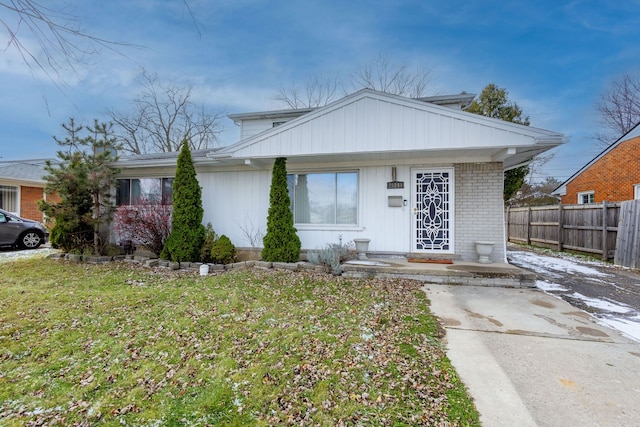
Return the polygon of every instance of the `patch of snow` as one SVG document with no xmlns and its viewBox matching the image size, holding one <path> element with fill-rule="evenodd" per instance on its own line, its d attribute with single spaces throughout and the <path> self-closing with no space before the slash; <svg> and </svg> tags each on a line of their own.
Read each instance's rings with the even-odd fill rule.
<svg viewBox="0 0 640 427">
<path fill-rule="evenodd" d="M 566 292 L 570 290 L 558 284 L 549 282 L 544 280 L 537 280 L 536 283 L 536 287 L 546 292 L 550 292 L 554 291 L 561 292 Z"/>
<path fill-rule="evenodd" d="M 617 330 L 627 337 L 635 341 L 640 342 L 640 314 L 629 318 L 612 317 L 608 318 L 606 317 L 598 318 L 599 323 L 601 323 L 607 326 Z"/>
<path fill-rule="evenodd" d="M 377 261 L 355 260 L 351 260 L 346 262 L 346 264 L 358 265 L 373 266 L 378 266 L 387 267 L 391 265 Z"/>
<path fill-rule="evenodd" d="M 633 309 L 627 305 L 622 303 L 616 302 L 607 301 L 603 299 L 591 298 L 586 296 L 579 293 L 572 293 L 569 297 L 580 300 L 590 307 L 595 308 L 612 313 L 623 314 L 633 311 Z"/>
<path fill-rule="evenodd" d="M 374 335 L 369 333 L 364 333 L 360 335 L 364 342 L 372 340 L 374 337 Z"/>
<path fill-rule="evenodd" d="M 574 274 L 579 273 L 587 276 L 608 277 L 612 275 L 603 273 L 594 268 L 577 264 L 573 260 L 569 259 L 551 257 L 522 251 L 509 252 L 509 257 L 517 263 L 536 272 L 541 272 L 549 273 L 555 271 L 563 273 Z"/>
<path fill-rule="evenodd" d="M 15 260 L 29 258 L 39 257 L 43 258 L 50 254 L 57 253 L 61 251 L 57 249 L 53 249 L 45 247 L 42 247 L 38 249 L 24 250 L 10 250 L 4 249 L 0 251 L 0 263 L 13 261 Z"/>
</svg>

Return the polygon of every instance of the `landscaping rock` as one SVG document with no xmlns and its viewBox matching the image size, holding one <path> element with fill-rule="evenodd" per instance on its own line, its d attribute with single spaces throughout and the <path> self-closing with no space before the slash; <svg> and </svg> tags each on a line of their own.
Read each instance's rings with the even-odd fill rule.
<svg viewBox="0 0 640 427">
<path fill-rule="evenodd" d="M 268 269 L 272 268 L 273 264 L 272 262 L 260 261 L 255 261 L 254 264 L 254 266 L 259 268 Z"/>
<path fill-rule="evenodd" d="M 300 270 L 304 270 L 315 271 L 317 266 L 316 265 L 309 262 L 298 262 L 298 269 Z"/>
<path fill-rule="evenodd" d="M 239 262 L 228 264 L 225 265 L 225 268 L 228 269 L 236 269 L 249 267 L 247 263 L 243 261 L 244 262 Z"/>
<path fill-rule="evenodd" d="M 112 261 L 112 257 L 108 256 L 93 256 L 89 255 L 91 256 L 84 256 L 83 258 L 85 262 L 97 264 L 107 263 Z"/>
<path fill-rule="evenodd" d="M 298 263 L 290 263 L 274 262 L 273 264 L 273 268 L 283 269 L 295 271 L 299 270 Z"/>
</svg>

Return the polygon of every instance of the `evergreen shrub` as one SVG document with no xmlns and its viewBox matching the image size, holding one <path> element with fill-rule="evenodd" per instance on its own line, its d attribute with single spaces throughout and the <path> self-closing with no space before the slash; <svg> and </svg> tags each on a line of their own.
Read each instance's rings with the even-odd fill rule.
<svg viewBox="0 0 640 427">
<path fill-rule="evenodd" d="M 205 230 L 204 238 L 203 243 L 201 250 L 201 261 L 205 263 L 215 262 L 214 261 L 211 256 L 211 249 L 213 245 L 217 239 L 217 236 L 211 224 L 212 223 L 207 223 Z"/>
<path fill-rule="evenodd" d="M 226 235 L 222 235 L 212 244 L 210 251 L 210 255 L 215 263 L 228 264 L 236 261 L 236 249 L 230 239 Z"/>
<path fill-rule="evenodd" d="M 301 244 L 300 240 L 296 233 L 297 231 L 293 225 L 293 214 L 290 208 L 290 198 L 288 192 L 287 181 L 286 158 L 277 158 L 274 163 L 270 193 L 270 203 L 267 220 L 267 231 L 263 241 L 263 249 L 261 255 L 263 260 L 269 262 L 295 262 L 299 260 Z"/>
<path fill-rule="evenodd" d="M 188 143 L 185 139 L 182 144 L 182 148 L 177 160 L 176 174 L 173 184 L 173 192 L 172 196 L 173 206 L 171 232 L 160 255 L 162 259 L 167 259 L 174 262 L 196 262 L 200 260 L 202 247 L 206 229 L 202 223 L 203 215 L 201 188 L 197 179 Z"/>
</svg>

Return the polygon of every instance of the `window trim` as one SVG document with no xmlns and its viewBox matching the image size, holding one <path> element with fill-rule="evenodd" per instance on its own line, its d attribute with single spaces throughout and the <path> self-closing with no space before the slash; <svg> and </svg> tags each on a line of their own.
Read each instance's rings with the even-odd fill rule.
<svg viewBox="0 0 640 427">
<path fill-rule="evenodd" d="M 634 200 L 640 200 L 640 184 L 635 184 L 634 187 Z"/>
<path fill-rule="evenodd" d="M 354 173 L 356 176 L 356 223 L 352 224 L 328 223 L 295 223 L 295 210 L 292 212 L 294 221 L 294 226 L 299 230 L 328 230 L 351 231 L 358 231 L 364 229 L 361 225 L 361 211 L 362 207 L 360 178 L 362 170 L 350 168 L 348 169 L 309 170 L 295 170 L 287 171 L 287 177 L 297 175 L 332 174 L 337 178 L 337 174 L 346 173 Z M 295 199 L 291 198 L 291 205 L 295 207 Z M 337 183 L 336 186 L 336 193 L 333 194 L 337 196 Z"/>
<path fill-rule="evenodd" d="M 172 200 L 173 196 L 171 194 L 171 201 L 168 203 L 165 202 L 164 188 L 164 184 L 165 180 L 175 180 L 175 177 L 171 176 L 164 176 L 160 177 L 154 176 L 156 177 L 135 177 L 117 178 L 117 185 L 115 193 L 115 206 L 136 206 L 140 204 L 131 204 L 131 189 L 132 181 L 137 180 L 144 180 L 148 179 L 155 180 L 159 180 L 160 182 L 161 200 L 159 204 L 171 206 L 173 204 Z M 129 181 L 128 203 L 122 203 L 118 204 L 119 190 L 119 186 L 121 181 Z"/>
<path fill-rule="evenodd" d="M 0 187 L 6 187 L 7 189 L 11 188 L 14 189 L 15 205 L 15 211 L 7 208 L 6 206 L 0 206 L 0 208 L 17 216 L 19 216 L 20 209 L 21 191 L 21 186 L 18 185 L 0 184 Z"/>
<path fill-rule="evenodd" d="M 587 190 L 589 191 L 578 192 L 577 195 L 577 203 L 580 204 L 590 204 L 595 203 L 595 194 L 594 190 Z M 590 201 L 586 203 L 584 203 L 583 198 L 583 196 L 592 196 L 588 198 Z"/>
</svg>

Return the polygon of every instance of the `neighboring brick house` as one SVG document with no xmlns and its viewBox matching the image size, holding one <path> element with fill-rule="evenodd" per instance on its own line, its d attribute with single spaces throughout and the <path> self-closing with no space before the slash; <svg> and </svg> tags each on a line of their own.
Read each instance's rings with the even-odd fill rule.
<svg viewBox="0 0 640 427">
<path fill-rule="evenodd" d="M 561 196 L 562 204 L 579 204 L 609 202 L 619 202 L 629 200 L 640 199 L 640 123 L 603 151 L 561 185 L 554 190 L 553 194 Z"/>
<path fill-rule="evenodd" d="M 45 174 L 44 165 L 45 160 L 21 160 L 19 161 L 8 161 L 0 162 L 0 208 L 28 219 L 39 221 L 43 221 L 43 213 L 38 210 L 37 202 L 46 198 L 44 192 L 45 182 L 43 178 Z"/>
</svg>

